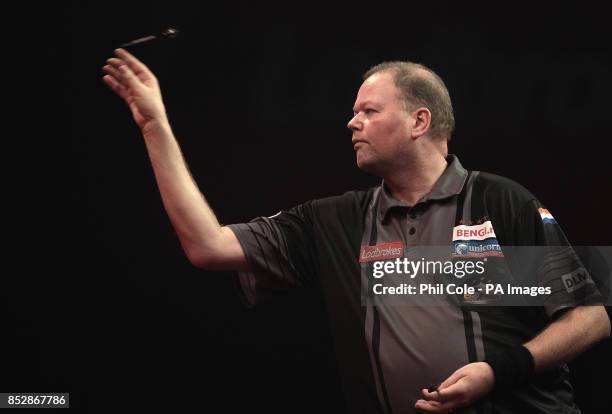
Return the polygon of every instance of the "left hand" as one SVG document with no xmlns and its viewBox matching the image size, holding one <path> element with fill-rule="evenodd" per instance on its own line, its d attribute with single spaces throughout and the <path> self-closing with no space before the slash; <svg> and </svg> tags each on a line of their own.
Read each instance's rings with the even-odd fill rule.
<svg viewBox="0 0 612 414">
<path fill-rule="evenodd" d="M 423 412 L 438 413 L 450 413 L 456 410 L 470 405 L 491 391 L 494 385 L 494 374 L 492 369 L 486 362 L 477 362 L 468 364 L 457 370 L 447 379 L 441 383 L 437 391 L 430 392 L 426 389 L 422 389 L 422 393 L 425 399 L 421 399 L 416 402 L 415 408 Z"/>
</svg>

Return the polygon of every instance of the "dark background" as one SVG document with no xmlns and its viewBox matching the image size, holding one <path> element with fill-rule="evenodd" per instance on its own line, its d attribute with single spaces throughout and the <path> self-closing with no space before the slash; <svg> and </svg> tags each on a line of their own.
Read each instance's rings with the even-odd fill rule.
<svg viewBox="0 0 612 414">
<path fill-rule="evenodd" d="M 609 112 L 612 83 L 606 14 L 582 2 L 580 8 L 508 4 L 471 10 L 461 6 L 374 5 L 266 6 L 237 3 L 222 5 L 150 4 L 143 2 L 110 5 L 97 2 L 74 4 L 64 10 L 69 43 L 46 43 L 39 58 L 62 66 L 64 99 L 57 137 L 40 137 L 41 145 L 25 153 L 38 168 L 21 189 L 36 200 L 23 227 L 18 268 L 5 278 L 0 300 L 3 334 L 2 391 L 71 392 L 72 406 L 94 411 L 107 411 L 116 404 L 135 409 L 195 409 L 233 412 L 255 408 L 269 412 L 343 412 L 343 402 L 323 307 L 317 300 L 296 291 L 252 311 L 241 308 L 227 274 L 201 271 L 189 265 L 163 209 L 142 140 L 125 105 L 103 84 L 101 67 L 118 44 L 177 25 L 181 38 L 131 48 L 159 77 L 170 119 L 195 178 L 222 223 L 241 222 L 310 200 L 376 184 L 378 180 L 357 170 L 347 125 L 363 71 L 384 60 L 405 59 L 424 63 L 444 78 L 454 103 L 457 126 L 450 148 L 468 169 L 489 171 L 512 178 L 532 190 L 551 211 L 575 245 L 611 245 L 609 199 L 611 172 L 606 149 L 612 132 Z M 585 413 L 601 412 L 610 406 L 610 371 L 612 367 L 608 339 L 570 363 L 578 402 Z"/>
</svg>

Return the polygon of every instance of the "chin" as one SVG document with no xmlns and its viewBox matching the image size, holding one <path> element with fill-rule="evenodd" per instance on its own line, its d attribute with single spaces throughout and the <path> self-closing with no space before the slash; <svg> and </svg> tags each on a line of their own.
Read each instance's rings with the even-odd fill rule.
<svg viewBox="0 0 612 414">
<path fill-rule="evenodd" d="M 358 168 L 362 170 L 363 171 L 376 176 L 381 176 L 379 172 L 378 164 L 367 158 L 358 156 L 356 161 Z"/>
</svg>

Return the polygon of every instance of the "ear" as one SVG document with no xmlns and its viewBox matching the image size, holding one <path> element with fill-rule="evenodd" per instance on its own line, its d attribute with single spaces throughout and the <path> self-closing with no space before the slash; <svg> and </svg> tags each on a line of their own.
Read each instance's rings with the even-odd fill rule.
<svg viewBox="0 0 612 414">
<path fill-rule="evenodd" d="M 429 131 L 431 126 L 431 113 L 428 109 L 424 107 L 420 107 L 411 114 L 414 120 L 412 132 L 412 138 L 417 139 L 422 136 L 426 135 Z"/>
</svg>

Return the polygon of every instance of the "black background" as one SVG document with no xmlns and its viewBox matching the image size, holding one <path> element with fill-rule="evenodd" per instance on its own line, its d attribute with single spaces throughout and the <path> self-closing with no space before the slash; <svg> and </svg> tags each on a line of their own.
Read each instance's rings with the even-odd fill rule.
<svg viewBox="0 0 612 414">
<path fill-rule="evenodd" d="M 502 4 L 490 9 L 449 6 L 346 4 L 266 6 L 237 3 L 222 5 L 152 4 L 137 2 L 128 4 L 77 3 L 66 9 L 68 44 L 47 43 L 40 58 L 61 57 L 66 104 L 58 121 L 62 146 L 46 145 L 25 153 L 39 167 L 21 190 L 37 200 L 16 244 L 25 255 L 5 281 L 0 300 L 6 360 L 1 373 L 3 391 L 70 391 L 73 407 L 105 412 L 116 403 L 131 408 L 199 409 L 232 412 L 255 408 L 273 412 L 343 412 L 343 401 L 324 312 L 317 300 L 295 291 L 255 310 L 242 309 L 226 274 L 201 271 L 189 265 L 163 209 L 142 140 L 125 105 L 103 84 L 101 67 L 118 44 L 177 25 L 181 31 L 180 39 L 150 43 L 130 49 L 158 75 L 171 122 L 196 180 L 222 223 L 240 222 L 306 201 L 376 184 L 378 180 L 357 170 L 347 125 L 363 71 L 384 60 L 406 59 L 421 62 L 435 70 L 445 81 L 453 99 L 457 128 L 450 146 L 466 168 L 493 172 L 516 180 L 535 193 L 550 210 L 575 245 L 611 245 L 609 199 L 611 173 L 606 150 L 612 131 L 609 112 L 612 83 L 606 14 L 585 4 L 575 7 Z M 585 413 L 600 412 L 610 406 L 610 342 L 605 341 L 570 363 L 578 402 Z"/>
</svg>

